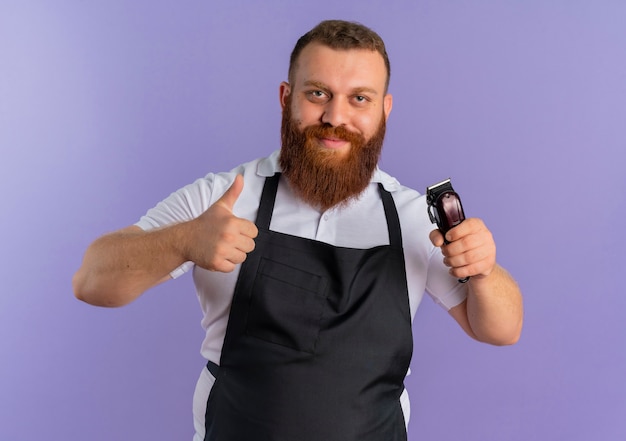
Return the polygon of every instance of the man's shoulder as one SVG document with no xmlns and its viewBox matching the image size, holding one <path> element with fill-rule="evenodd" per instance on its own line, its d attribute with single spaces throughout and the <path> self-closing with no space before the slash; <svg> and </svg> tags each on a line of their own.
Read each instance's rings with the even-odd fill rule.
<svg viewBox="0 0 626 441">
<path fill-rule="evenodd" d="M 425 195 L 415 189 L 400 183 L 398 179 L 379 169 L 377 169 L 372 181 L 382 184 L 384 189 L 390 192 L 393 198 L 394 202 L 402 223 L 405 224 L 409 223 L 414 226 L 417 224 L 423 225 L 427 228 L 431 225 L 427 213 L 427 205 Z"/>
<path fill-rule="evenodd" d="M 257 175 L 263 178 L 267 177 L 272 176 L 276 173 L 281 171 L 279 163 L 279 150 L 276 150 L 268 156 L 256 159 L 246 164 L 250 169 L 254 169 Z"/>
<path fill-rule="evenodd" d="M 280 167 L 278 161 L 278 154 L 278 150 L 265 157 L 259 157 L 240 164 L 228 171 L 214 172 L 210 172 L 195 182 L 200 182 L 214 186 L 217 184 L 221 186 L 230 186 L 238 174 L 242 174 L 245 180 L 263 179 L 280 171 Z"/>
<path fill-rule="evenodd" d="M 235 175 L 240 174 L 244 175 L 244 178 L 258 177 L 263 178 L 271 176 L 280 171 L 279 159 L 279 150 L 274 150 L 270 155 L 253 159 L 237 166 L 227 172 L 217 173 L 210 173 L 206 176 L 213 176 L 215 175 L 230 176 L 233 180 Z"/>
<path fill-rule="evenodd" d="M 406 196 L 418 197 L 422 195 L 420 192 L 410 187 L 404 185 L 400 183 L 398 179 L 388 173 L 384 171 L 377 167 L 372 178 L 372 182 L 377 183 L 381 183 L 384 189 L 394 194 L 394 197 L 402 194 Z"/>
</svg>

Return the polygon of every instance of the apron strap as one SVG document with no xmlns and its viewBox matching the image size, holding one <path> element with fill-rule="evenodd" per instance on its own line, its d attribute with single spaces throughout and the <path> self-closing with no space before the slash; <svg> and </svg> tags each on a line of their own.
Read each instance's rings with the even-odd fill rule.
<svg viewBox="0 0 626 441">
<path fill-rule="evenodd" d="M 213 376 L 213 377 L 217 379 L 219 371 L 219 365 L 209 360 L 206 366 L 209 371 Z"/>
<path fill-rule="evenodd" d="M 275 198 L 281 173 L 276 173 L 272 176 L 266 178 L 263 189 L 255 223 L 258 228 L 269 230 L 272 215 L 275 202 Z"/>
<path fill-rule="evenodd" d="M 383 204 L 387 222 L 388 233 L 391 247 L 402 248 L 402 238 L 399 218 L 393 198 L 390 192 L 384 189 L 382 183 L 378 183 L 379 190 Z"/>
</svg>

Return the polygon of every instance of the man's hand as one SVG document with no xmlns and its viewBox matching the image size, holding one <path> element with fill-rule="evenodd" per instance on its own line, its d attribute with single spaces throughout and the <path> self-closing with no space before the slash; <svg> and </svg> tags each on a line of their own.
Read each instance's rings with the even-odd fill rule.
<svg viewBox="0 0 626 441">
<path fill-rule="evenodd" d="M 197 218 L 190 222 L 190 234 L 185 253 L 187 260 L 193 261 L 197 265 L 211 271 L 229 272 L 233 271 L 236 265 L 244 261 L 248 253 L 254 250 L 255 246 L 254 238 L 258 235 L 258 230 L 255 224 L 251 221 L 234 216 L 232 210 L 243 188 L 243 177 L 238 175 L 232 185 L 222 197 Z"/>
<path fill-rule="evenodd" d="M 490 275 L 496 264 L 496 246 L 492 235 L 483 222 L 477 218 L 469 218 L 447 232 L 446 239 L 449 243 L 445 245 L 443 236 L 439 230 L 433 230 L 429 237 L 434 246 L 440 247 L 444 256 L 444 264 L 451 268 L 450 273 L 460 279 L 467 277 L 485 277 Z"/>
<path fill-rule="evenodd" d="M 492 234 L 480 219 L 470 218 L 449 230 L 444 238 L 450 243 L 445 244 L 440 230 L 435 230 L 430 233 L 430 241 L 442 250 L 444 264 L 450 268 L 450 273 L 459 280 L 469 276 L 468 295 L 467 300 L 449 310 L 452 316 L 466 332 L 470 336 L 480 341 L 496 345 L 508 345 L 517 342 L 520 337 L 523 319 L 523 307 L 521 293 L 517 284 L 508 273 L 496 263 L 496 247 Z"/>
</svg>

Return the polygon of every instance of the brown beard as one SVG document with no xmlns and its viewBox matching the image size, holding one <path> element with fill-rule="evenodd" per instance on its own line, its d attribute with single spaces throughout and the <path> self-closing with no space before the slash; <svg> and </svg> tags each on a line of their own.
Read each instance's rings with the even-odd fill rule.
<svg viewBox="0 0 626 441">
<path fill-rule="evenodd" d="M 301 131 L 291 116 L 290 101 L 283 109 L 281 135 L 282 146 L 279 161 L 283 173 L 295 193 L 306 202 L 323 210 L 336 206 L 345 206 L 354 198 L 358 197 L 368 185 L 373 174 L 381 154 L 386 127 L 385 119 L 381 114 L 381 122 L 375 134 L 367 142 L 362 135 L 351 132 L 341 126 L 333 127 L 327 124 L 306 127 Z M 350 150 L 345 154 L 323 148 L 319 144 L 318 138 L 339 138 L 350 143 Z"/>
</svg>

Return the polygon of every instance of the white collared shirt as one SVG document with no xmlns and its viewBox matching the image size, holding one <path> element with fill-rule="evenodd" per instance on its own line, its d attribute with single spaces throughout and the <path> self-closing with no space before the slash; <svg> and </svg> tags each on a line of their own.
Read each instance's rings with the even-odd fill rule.
<svg viewBox="0 0 626 441">
<path fill-rule="evenodd" d="M 389 244 L 386 220 L 378 189 L 378 182 L 392 194 L 400 219 L 412 319 L 425 291 L 446 310 L 461 303 L 466 297 L 466 286 L 449 275 L 448 270 L 443 264 L 440 250 L 431 244 L 428 235 L 435 227 L 428 218 L 426 199 L 416 191 L 400 185 L 396 179 L 376 168 L 370 184 L 360 196 L 345 207 L 331 209 L 321 212 L 300 200 L 294 195 L 285 179 L 280 179 L 270 230 L 325 242 L 335 246 L 365 248 Z M 244 188 L 233 209 L 234 215 L 254 221 L 255 219 L 265 178 L 281 171 L 278 162 L 279 151 L 275 151 L 271 156 L 246 163 L 226 173 L 212 173 L 177 191 L 148 211 L 136 225 L 146 230 L 193 219 L 201 214 L 220 198 L 230 186 L 238 173 L 244 175 Z M 191 261 L 171 272 L 173 279 L 192 269 L 198 297 L 204 315 L 202 325 L 206 332 L 201 351 L 202 355 L 209 360 L 219 363 L 234 288 L 239 272 L 239 266 L 231 273 L 211 272 L 195 266 Z"/>
</svg>

